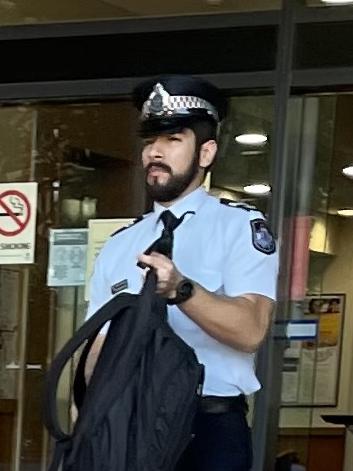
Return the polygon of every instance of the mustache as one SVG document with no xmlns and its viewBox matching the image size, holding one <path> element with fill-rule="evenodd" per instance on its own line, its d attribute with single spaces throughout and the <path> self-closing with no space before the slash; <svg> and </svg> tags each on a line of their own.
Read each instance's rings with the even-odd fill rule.
<svg viewBox="0 0 353 471">
<path fill-rule="evenodd" d="M 156 163 L 150 163 L 146 166 L 145 170 L 146 174 L 152 168 L 159 168 L 168 172 L 168 173 L 172 173 L 172 168 L 167 165 L 163 163 L 159 163 L 160 162 Z"/>
</svg>

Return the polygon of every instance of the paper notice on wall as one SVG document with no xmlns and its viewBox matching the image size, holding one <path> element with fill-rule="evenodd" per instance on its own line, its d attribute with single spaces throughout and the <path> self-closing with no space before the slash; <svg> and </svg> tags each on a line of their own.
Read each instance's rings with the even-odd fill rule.
<svg viewBox="0 0 353 471">
<path fill-rule="evenodd" d="M 85 300 L 89 301 L 89 283 L 93 272 L 95 260 L 101 249 L 110 236 L 115 232 L 120 229 L 131 224 L 134 220 L 134 218 L 123 218 L 119 219 L 95 219 L 89 220 L 88 229 L 88 241 L 87 256 L 86 275 L 85 296 Z"/>
<path fill-rule="evenodd" d="M 336 400 L 336 393 L 338 369 L 337 370 L 338 350 L 334 347 L 325 347 L 323 348 L 314 349 L 303 348 L 302 352 L 300 368 L 300 391 L 298 400 L 299 404 L 310 404 L 321 405 L 334 404 Z"/>
<path fill-rule="evenodd" d="M 284 404 L 296 403 L 298 399 L 299 385 L 299 366 L 301 347 L 301 342 L 297 341 L 290 341 L 290 347 L 285 350 L 284 355 L 283 363 L 282 380 L 282 395 L 281 399 Z"/>
<path fill-rule="evenodd" d="M 87 249 L 88 229 L 50 229 L 49 234 L 49 257 L 47 277 L 47 282 L 48 286 L 79 286 L 85 284 Z"/>
</svg>

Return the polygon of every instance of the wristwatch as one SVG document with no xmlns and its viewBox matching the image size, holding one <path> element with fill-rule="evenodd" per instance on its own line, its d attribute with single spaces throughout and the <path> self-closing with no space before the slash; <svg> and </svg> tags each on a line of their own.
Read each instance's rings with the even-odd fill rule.
<svg viewBox="0 0 353 471">
<path fill-rule="evenodd" d="M 189 279 L 187 278 L 182 279 L 177 286 L 176 291 L 176 296 L 173 298 L 168 298 L 167 300 L 167 304 L 172 305 L 179 304 L 184 302 L 191 298 L 194 292 L 194 286 L 193 282 Z"/>
</svg>

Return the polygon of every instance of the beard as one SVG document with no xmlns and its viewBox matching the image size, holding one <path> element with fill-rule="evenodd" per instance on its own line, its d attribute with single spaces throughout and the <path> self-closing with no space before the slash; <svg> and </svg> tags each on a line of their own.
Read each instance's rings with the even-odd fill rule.
<svg viewBox="0 0 353 471">
<path fill-rule="evenodd" d="M 184 173 L 175 175 L 170 167 L 162 163 L 149 163 L 145 169 L 145 180 L 146 190 L 148 194 L 154 201 L 161 202 L 167 202 L 175 200 L 177 198 L 186 190 L 197 174 L 199 169 L 198 159 L 198 155 L 195 154 L 191 163 Z M 170 178 L 168 179 L 167 183 L 163 184 L 158 183 L 158 177 L 154 178 L 154 182 L 150 185 L 147 181 L 148 170 L 152 167 L 157 167 L 162 169 L 170 174 Z"/>
</svg>

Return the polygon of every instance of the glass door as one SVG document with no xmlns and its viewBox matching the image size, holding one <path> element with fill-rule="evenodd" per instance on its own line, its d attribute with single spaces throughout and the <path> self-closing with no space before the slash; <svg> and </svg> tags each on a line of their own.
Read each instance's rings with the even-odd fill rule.
<svg viewBox="0 0 353 471">
<path fill-rule="evenodd" d="M 280 384 L 278 429 L 273 428 L 273 433 L 277 435 L 275 446 L 275 470 L 338 471 L 349 469 L 351 458 L 344 460 L 344 455 L 349 456 L 349 439 L 346 446 L 345 428 L 324 421 L 326 416 L 350 411 L 351 404 L 348 399 L 352 394 L 352 336 L 350 332 L 352 271 L 352 242 L 353 188 L 350 165 L 353 161 L 351 116 L 353 109 L 353 95 L 343 95 L 294 97 L 290 98 L 287 137 L 287 150 L 289 158 L 296 162 L 294 174 L 294 216 L 288 218 L 287 222 L 292 240 L 286 258 L 281 261 L 288 266 L 288 289 L 285 315 L 277 313 L 277 322 L 274 332 L 275 342 L 282 343 L 283 356 L 277 380 Z"/>
<path fill-rule="evenodd" d="M 37 213 L 34 264 L 14 264 L 0 258 L 0 471 L 47 470 L 50 442 L 42 422 L 43 392 L 44 375 L 53 357 L 83 321 L 86 307 L 85 290 L 87 234 L 88 221 L 97 218 L 105 219 L 133 217 L 144 212 L 143 178 L 136 146 L 136 113 L 129 101 L 120 101 L 112 103 L 71 104 L 3 107 L 0 111 L 0 225 L 8 218 L 1 202 L 7 183 L 38 182 L 37 207 L 32 210 Z M 60 382 L 58 401 L 59 414 L 64 427 L 70 428 L 70 391 L 73 369 L 72 364 L 65 372 Z M 14 241 L 0 229 L 0 250 Z M 50 259 L 49 252 L 54 254 Z"/>
<path fill-rule="evenodd" d="M 34 145 L 36 116 L 34 110 L 22 107 L 9 107 L 0 109 L 0 181 L 1 195 L 0 222 L 1 226 L 0 299 L 0 451 L 0 466 L 4 471 L 18 469 L 21 453 L 21 441 L 17 438 L 22 436 L 24 421 L 24 402 L 26 375 L 34 382 L 42 373 L 43 363 L 39 361 L 34 363 L 27 359 L 28 309 L 30 269 L 28 265 L 4 264 L 4 252 L 11 258 L 11 251 L 6 248 L 11 247 L 12 241 L 10 233 L 16 232 L 15 227 L 11 227 L 11 220 L 16 221 L 16 216 L 10 217 L 7 211 L 7 198 L 3 183 L 9 182 L 24 182 L 32 180 L 32 150 Z M 45 336 L 41 345 L 45 344 Z"/>
<path fill-rule="evenodd" d="M 91 219 L 131 218 L 141 214 L 145 208 L 143 181 L 136 142 L 136 113 L 128 100 L 108 103 L 60 104 L 1 108 L 3 133 L 11 142 L 2 139 L 0 178 L 2 183 L 33 181 L 38 182 L 38 195 L 35 263 L 27 266 L 1 265 L 3 292 L 8 293 L 10 280 L 13 286 L 12 293 L 17 293 L 16 322 L 7 327 L 3 321 L 1 334 L 4 339 L 10 329 L 10 335 L 16 335 L 11 352 L 1 358 L 1 369 L 15 384 L 12 396 L 2 391 L 3 411 L 6 421 L 1 420 L 5 440 L 0 443 L 1 462 L 6 470 L 46 469 L 51 450 L 50 442 L 41 421 L 43 378 L 49 364 L 56 353 L 82 322 L 86 306 L 85 282 L 73 285 L 68 276 L 70 268 L 67 254 L 74 244 L 73 239 L 77 231 L 86 230 Z M 268 96 L 232 97 L 229 117 L 222 130 L 221 146 L 217 162 L 208 182 L 209 192 L 219 197 L 256 206 L 267 214 L 271 198 L 270 171 L 272 163 L 271 148 L 273 113 L 273 96 Z M 64 373 L 59 386 L 58 408 L 63 427 L 70 428 L 70 391 L 73 369 L 71 364 Z M 56 241 L 63 244 L 52 260 L 49 255 Z M 2 301 L 0 312 L 1 320 L 10 317 Z M 253 422 L 251 409 L 248 422 Z"/>
</svg>

